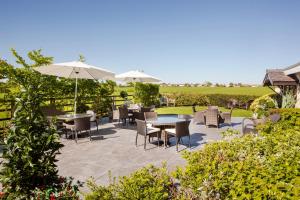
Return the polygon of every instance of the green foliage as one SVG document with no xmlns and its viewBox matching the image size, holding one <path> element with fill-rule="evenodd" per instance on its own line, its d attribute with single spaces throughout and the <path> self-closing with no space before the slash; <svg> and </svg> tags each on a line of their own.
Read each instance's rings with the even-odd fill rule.
<svg viewBox="0 0 300 200">
<path fill-rule="evenodd" d="M 120 97 L 124 99 L 127 99 L 128 95 L 129 94 L 125 91 L 121 91 L 120 93 Z"/>
<path fill-rule="evenodd" d="M 295 96 L 294 96 L 292 91 L 290 90 L 291 91 L 287 91 L 282 97 L 282 108 L 294 108 L 296 103 L 296 99 Z"/>
<path fill-rule="evenodd" d="M 96 93 L 97 95 L 92 105 L 92 109 L 97 113 L 103 116 L 108 114 L 111 111 L 112 107 L 111 108 L 113 101 L 112 103 L 112 98 L 109 96 L 112 95 L 114 93 L 114 89 L 116 85 L 117 84 L 113 81 L 109 81 L 109 80 L 107 81 L 102 83 L 97 87 L 97 91 Z"/>
<path fill-rule="evenodd" d="M 73 178 L 69 177 L 69 178 L 60 177 L 59 180 L 60 187 L 54 187 L 56 188 L 51 187 L 45 188 L 37 188 L 32 192 L 31 199 L 51 199 L 70 200 L 78 200 L 79 198 L 79 187 L 82 187 L 83 185 L 84 184 L 78 181 L 77 182 L 75 185 L 73 182 Z"/>
<path fill-rule="evenodd" d="M 277 103 L 272 96 L 273 95 L 264 95 L 254 100 L 251 105 L 250 108 L 257 116 L 259 118 L 265 117 L 268 116 L 268 110 L 271 109 L 278 108 Z"/>
<path fill-rule="evenodd" d="M 241 133 L 237 130 L 232 128 L 229 128 L 225 131 L 221 132 L 222 137 L 224 138 L 234 136 L 239 134 Z"/>
<path fill-rule="evenodd" d="M 159 86 L 158 84 L 142 83 L 137 82 L 135 85 L 135 100 L 140 103 L 141 103 L 145 106 L 158 105 L 159 103 Z"/>
<path fill-rule="evenodd" d="M 8 199 L 27 199 L 33 190 L 38 187 L 59 187 L 59 181 L 57 173 L 56 160 L 55 158 L 58 151 L 63 145 L 59 142 L 59 136 L 54 128 L 50 126 L 48 122 L 44 117 L 40 109 L 45 89 L 51 80 L 32 70 L 33 67 L 51 62 L 51 58 L 42 56 L 39 51 L 29 52 L 28 57 L 34 62 L 30 66 L 27 62 L 13 50 L 13 53 L 17 59 L 17 63 L 22 64 L 24 68 L 15 68 L 8 64 L 2 65 L 1 69 L 5 71 L 5 76 L 18 85 L 21 90 L 17 96 L 16 108 L 11 128 L 5 141 L 6 148 L 3 153 L 4 162 L 1 171 L 0 179 Z"/>
<path fill-rule="evenodd" d="M 190 196 L 190 190 L 199 199 L 299 199 L 300 185 L 300 173 L 299 169 L 300 155 L 300 125 L 291 120 L 286 120 L 296 117 L 295 115 L 290 116 L 288 112 L 283 112 L 283 118 L 276 124 L 268 123 L 264 128 L 260 129 L 259 136 L 248 135 L 243 137 L 227 141 L 218 142 L 206 145 L 204 149 L 196 152 L 186 152 L 184 156 L 188 163 L 186 168 L 179 168 L 176 173 L 176 177 L 180 180 L 182 193 L 186 193 Z M 299 113 L 296 115 L 299 119 Z"/>
<path fill-rule="evenodd" d="M 173 185 L 171 178 L 168 174 L 165 164 L 162 168 L 158 168 L 151 165 L 140 169 L 128 176 L 121 177 L 117 183 L 115 182 L 106 187 L 104 186 L 97 186 L 93 180 L 88 180 L 88 185 L 91 191 L 91 192 L 85 195 L 85 200 L 96 200 L 100 199 L 105 200 L 121 200 L 134 199 L 138 200 L 140 199 L 157 200 L 169 199 L 172 197 Z"/>
<path fill-rule="evenodd" d="M 249 95 L 238 95 L 218 94 L 201 94 L 175 93 L 171 93 L 173 94 L 168 94 L 166 95 L 168 98 L 175 99 L 176 105 L 177 106 L 197 105 L 201 106 L 212 105 L 216 105 L 222 107 L 226 107 L 228 102 L 235 100 L 240 104 L 244 104 L 256 98 L 257 98 L 257 96 Z"/>
</svg>

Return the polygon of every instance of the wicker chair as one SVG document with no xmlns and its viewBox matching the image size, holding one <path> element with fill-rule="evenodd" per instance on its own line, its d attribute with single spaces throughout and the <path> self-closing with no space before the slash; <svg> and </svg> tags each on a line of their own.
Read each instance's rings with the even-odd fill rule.
<svg viewBox="0 0 300 200">
<path fill-rule="evenodd" d="M 153 108 L 149 107 L 141 107 L 141 111 L 142 113 L 147 112 L 151 112 L 151 109 Z"/>
<path fill-rule="evenodd" d="M 136 119 L 144 121 L 145 120 L 144 113 L 140 112 L 133 112 L 133 117 L 135 121 Z"/>
<path fill-rule="evenodd" d="M 123 106 L 121 107 L 119 107 L 119 120 L 120 118 L 119 123 L 120 121 L 121 120 L 126 126 L 127 122 L 128 117 L 129 119 L 128 111 L 127 107 Z"/>
<path fill-rule="evenodd" d="M 120 119 L 119 110 L 114 106 L 112 109 L 112 120 L 114 121 L 118 121 L 119 123 Z"/>
<path fill-rule="evenodd" d="M 265 118 L 260 119 L 248 118 L 244 118 L 242 122 L 242 132 L 244 135 L 249 133 L 253 133 L 257 134 L 256 126 L 257 127 L 259 125 L 264 124 L 269 121 L 273 123 L 274 123 L 280 120 L 281 116 L 279 115 L 281 114 L 275 113 Z M 246 121 L 251 121 L 251 123 L 246 123 Z"/>
<path fill-rule="evenodd" d="M 192 119 L 194 117 L 192 115 L 184 114 L 178 114 L 178 119 L 183 119 L 187 121 Z"/>
<path fill-rule="evenodd" d="M 207 109 L 205 112 L 205 123 L 206 127 L 210 126 L 212 125 L 217 127 L 218 129 L 219 127 L 219 119 L 218 115 L 219 115 L 218 109 Z"/>
<path fill-rule="evenodd" d="M 144 116 L 146 123 L 148 121 L 157 120 L 157 113 L 155 112 L 144 112 Z"/>
<path fill-rule="evenodd" d="M 218 109 L 218 106 L 212 106 L 210 105 L 209 104 L 208 109 Z"/>
<path fill-rule="evenodd" d="M 155 135 L 158 139 L 159 137 L 160 131 L 160 129 L 152 128 L 148 128 L 146 124 L 146 121 L 144 121 L 136 119 L 137 127 L 136 141 L 135 143 L 137 147 L 137 145 L 138 135 L 142 135 L 144 138 L 144 150 L 146 150 L 146 145 L 147 135 L 149 138 L 151 137 L 155 137 Z M 158 148 L 159 146 L 159 139 L 158 140 Z M 150 141 L 150 139 L 148 140 Z"/>
<path fill-rule="evenodd" d="M 190 121 L 179 121 L 181 122 L 177 122 L 175 126 L 175 129 L 165 129 L 166 134 L 167 134 L 176 138 L 176 151 L 178 151 L 178 145 L 180 142 L 180 140 L 183 144 L 182 139 L 182 137 L 188 136 L 189 138 L 189 149 L 191 146 L 190 136 L 189 127 Z"/>
<path fill-rule="evenodd" d="M 194 118 L 193 122 L 197 124 L 199 123 L 200 124 L 205 124 L 205 111 L 199 111 L 194 113 Z"/>
<path fill-rule="evenodd" d="M 63 122 L 65 121 L 56 119 L 58 120 L 53 121 L 53 118 L 58 115 L 62 115 L 66 114 L 66 113 L 62 111 L 57 109 L 53 106 L 46 106 L 41 108 L 42 112 L 47 119 L 49 123 L 49 124 L 54 125 L 54 126 L 59 134 L 61 134 L 65 133 L 67 137 L 67 134 L 65 128 L 63 124 Z M 69 124 L 74 124 L 74 122 L 72 121 L 70 122 L 67 123 Z"/>
<path fill-rule="evenodd" d="M 231 118 L 233 109 L 233 107 L 231 107 L 230 112 L 222 112 L 220 115 L 220 123 L 228 124 L 228 125 L 232 126 Z"/>
<path fill-rule="evenodd" d="M 98 121 L 100 120 L 99 117 L 97 117 L 96 113 L 94 111 L 90 110 L 86 111 L 86 113 L 92 115 L 91 119 L 90 117 L 90 122 L 93 123 L 95 123 L 97 128 L 97 133 L 99 131 L 98 126 Z"/>
<path fill-rule="evenodd" d="M 85 118 L 80 118 L 74 119 L 74 124 L 72 125 L 63 123 L 66 128 L 67 129 L 71 130 L 73 134 L 74 137 L 75 135 L 75 141 L 77 144 L 78 136 L 78 132 L 80 133 L 82 131 L 88 131 L 89 133 L 89 137 L 91 142 L 91 130 L 90 117 L 83 117 Z"/>
</svg>

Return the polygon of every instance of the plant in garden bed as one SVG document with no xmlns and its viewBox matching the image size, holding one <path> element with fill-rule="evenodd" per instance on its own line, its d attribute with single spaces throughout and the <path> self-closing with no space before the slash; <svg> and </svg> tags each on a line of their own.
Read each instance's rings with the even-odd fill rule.
<svg viewBox="0 0 300 200">
<path fill-rule="evenodd" d="M 271 109 L 278 108 L 278 104 L 277 103 L 272 96 L 274 96 L 273 94 L 271 95 L 265 95 L 254 100 L 251 105 L 250 108 L 253 112 L 256 118 L 262 118 L 268 116 L 268 110 Z"/>
<path fill-rule="evenodd" d="M 40 108 L 43 98 L 44 91 L 49 83 L 47 77 L 41 75 L 33 70 L 33 67 L 44 64 L 49 64 L 52 60 L 52 58 L 42 56 L 40 51 L 34 51 L 29 53 L 29 58 L 35 63 L 30 65 L 25 62 L 25 60 L 14 51 L 14 54 L 17 59 L 17 63 L 22 64 L 25 68 L 15 68 L 8 64 L 5 64 L 4 69 L 5 75 L 21 89 L 16 98 L 16 106 L 10 130 L 8 132 L 7 138 L 5 138 L 5 148 L 3 154 L 4 159 L 0 174 L 0 180 L 3 186 L 3 191 L 6 199 L 29 199 L 35 189 L 43 187 L 48 188 L 56 188 L 60 190 L 61 184 L 56 164 L 56 156 L 59 152 L 59 149 L 63 147 L 59 140 L 59 136 L 54 128 L 48 122 L 44 116 Z"/>
<path fill-rule="evenodd" d="M 170 176 L 168 173 L 165 165 L 159 168 L 152 165 L 138 170 L 127 177 L 125 176 L 120 178 L 118 182 L 114 182 L 107 186 L 97 186 L 93 180 L 88 180 L 88 185 L 91 191 L 91 192 L 85 195 L 85 200 L 92 200 L 101 199 L 105 200 L 124 199 L 124 200 L 131 199 L 139 199 L 158 200 L 169 199 L 172 197 L 174 189 L 174 185 Z"/>
<path fill-rule="evenodd" d="M 69 178 L 60 177 L 60 186 L 58 187 L 53 187 L 43 188 L 45 187 L 36 188 L 32 193 L 31 198 L 33 199 L 42 200 L 46 199 L 55 200 L 79 200 L 79 187 L 83 187 L 83 183 L 79 182 L 78 180 L 76 184 L 73 183 L 73 178 L 69 177 Z"/>
<path fill-rule="evenodd" d="M 175 176 L 180 180 L 182 193 L 192 190 L 198 199 L 298 199 L 300 190 L 299 179 L 300 173 L 299 169 L 300 155 L 300 125 L 295 123 L 295 121 L 287 121 L 283 118 L 279 123 L 268 123 L 259 129 L 259 136 L 248 135 L 240 138 L 236 138 L 230 141 L 225 141 L 213 143 L 205 146 L 203 150 L 195 152 L 186 152 L 184 156 L 188 162 L 186 168 L 179 168 Z"/>
</svg>

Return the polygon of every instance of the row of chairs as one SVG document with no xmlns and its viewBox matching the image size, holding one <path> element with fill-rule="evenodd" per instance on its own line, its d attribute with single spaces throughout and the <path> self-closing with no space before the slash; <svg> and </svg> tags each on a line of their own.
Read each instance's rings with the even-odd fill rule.
<svg viewBox="0 0 300 200">
<path fill-rule="evenodd" d="M 153 108 L 149 107 L 141 107 L 139 112 L 130 112 L 130 110 L 125 106 L 120 106 L 117 110 L 116 107 L 113 111 L 113 120 L 116 121 L 121 122 L 126 125 L 128 121 L 129 122 L 135 122 L 135 118 L 136 119 L 144 120 L 144 113 L 149 112 L 153 110 Z"/>
<path fill-rule="evenodd" d="M 230 112 L 220 112 L 218 109 L 218 107 L 210 106 L 212 107 L 208 107 L 208 109 L 204 111 L 200 111 L 194 112 L 194 123 L 204 124 L 208 127 L 211 126 L 215 126 L 219 128 L 220 124 L 227 124 L 231 126 L 232 125 L 231 121 L 231 117 L 233 108 L 231 108 Z"/>
</svg>

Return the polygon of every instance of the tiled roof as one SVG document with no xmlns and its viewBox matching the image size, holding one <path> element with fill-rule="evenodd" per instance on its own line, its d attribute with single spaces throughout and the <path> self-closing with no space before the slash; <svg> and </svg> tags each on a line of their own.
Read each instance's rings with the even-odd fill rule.
<svg viewBox="0 0 300 200">
<path fill-rule="evenodd" d="M 264 77 L 263 85 L 270 85 L 274 86 L 287 85 L 297 85 L 297 84 L 296 80 L 291 77 L 284 74 L 284 70 L 278 69 L 268 69 L 266 72 L 265 79 Z"/>
</svg>

